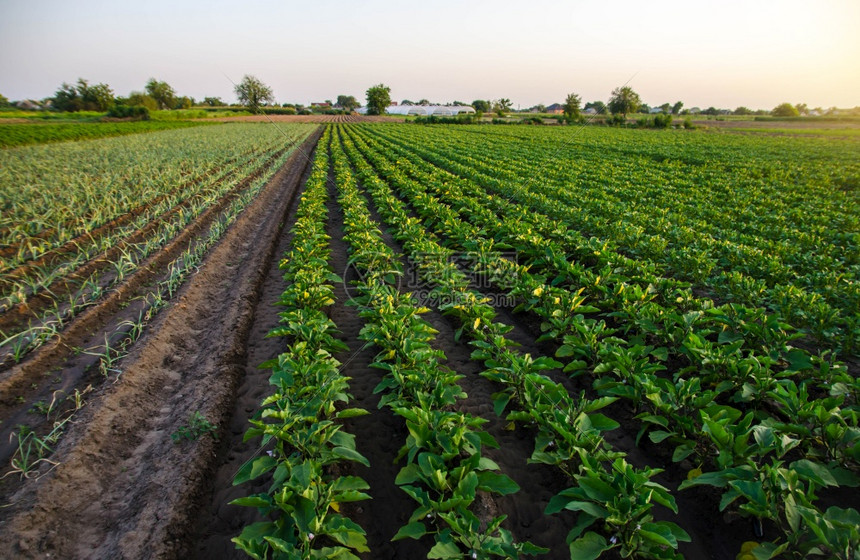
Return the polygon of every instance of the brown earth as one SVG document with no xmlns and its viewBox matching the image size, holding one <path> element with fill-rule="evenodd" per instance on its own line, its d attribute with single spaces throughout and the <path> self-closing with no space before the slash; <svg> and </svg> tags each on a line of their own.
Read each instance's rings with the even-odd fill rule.
<svg viewBox="0 0 860 560">
<path fill-rule="evenodd" d="M 351 123 L 384 122 L 400 122 L 404 119 L 388 116 L 339 115 L 252 115 L 214 118 L 213 121 L 224 122 L 277 122 L 300 123 Z"/>
</svg>

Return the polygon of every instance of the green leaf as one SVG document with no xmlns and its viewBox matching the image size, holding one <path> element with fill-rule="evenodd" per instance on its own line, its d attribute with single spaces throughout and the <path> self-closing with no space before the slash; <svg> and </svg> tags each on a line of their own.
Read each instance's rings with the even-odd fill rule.
<svg viewBox="0 0 860 560">
<path fill-rule="evenodd" d="M 362 478 L 355 476 L 342 476 L 331 482 L 331 487 L 333 492 L 341 492 L 355 490 L 364 490 L 369 488 L 369 484 Z"/>
<path fill-rule="evenodd" d="M 284 554 L 294 554 L 297 552 L 295 547 L 293 544 L 276 537 L 266 535 L 262 538 L 275 550 Z"/>
<path fill-rule="evenodd" d="M 563 370 L 564 373 L 568 373 L 572 371 L 578 371 L 587 368 L 587 362 L 583 360 L 573 360 L 566 365 Z"/>
<path fill-rule="evenodd" d="M 786 355 L 785 357 L 789 364 L 787 371 L 794 372 L 798 372 L 804 370 L 813 368 L 813 365 L 808 354 L 801 350 L 793 350 Z"/>
<path fill-rule="evenodd" d="M 325 547 L 320 549 L 312 549 L 310 552 L 311 556 L 309 557 L 315 560 L 359 560 L 361 559 L 344 547 Z"/>
<path fill-rule="evenodd" d="M 828 468 L 821 464 L 806 459 L 802 459 L 791 463 L 790 468 L 805 478 L 815 483 L 820 486 L 838 486 L 838 482 Z"/>
<path fill-rule="evenodd" d="M 586 476 L 578 477 L 578 484 L 589 497 L 595 501 L 604 503 L 611 502 L 617 494 L 616 490 L 606 483 L 594 477 Z"/>
<path fill-rule="evenodd" d="M 600 431 L 611 431 L 617 429 L 620 425 L 618 422 L 600 413 L 593 413 L 588 415 L 589 420 L 594 428 Z"/>
<path fill-rule="evenodd" d="M 259 508 L 265 510 L 272 507 L 272 498 L 267 494 L 257 494 L 249 496 L 243 497 L 231 501 L 230 504 L 234 505 Z"/>
<path fill-rule="evenodd" d="M 369 414 L 367 410 L 359 408 L 349 408 L 338 412 L 334 418 L 341 419 L 351 418 L 363 416 Z"/>
<path fill-rule="evenodd" d="M 738 341 L 744 338 L 742 334 L 731 332 L 733 331 L 724 330 L 719 333 L 718 338 L 718 344 L 730 344 Z"/>
<path fill-rule="evenodd" d="M 658 533 L 650 531 L 644 529 L 640 529 L 637 534 L 644 539 L 661 546 L 665 546 L 675 548 L 677 547 L 677 543 L 674 543 L 662 535 Z"/>
<path fill-rule="evenodd" d="M 362 528 L 350 519 L 338 515 L 328 518 L 321 530 L 327 535 L 335 540 L 342 545 L 353 549 L 359 552 L 370 552 L 366 542 L 366 538 Z"/>
<path fill-rule="evenodd" d="M 511 479 L 506 475 L 489 471 L 480 471 L 478 474 L 478 488 L 484 491 L 497 493 L 503 495 L 511 494 L 519 491 L 520 487 Z"/>
<path fill-rule="evenodd" d="M 502 416 L 505 409 L 509 403 L 511 399 L 511 394 L 503 392 L 493 394 L 493 403 L 494 411 L 497 416 Z"/>
<path fill-rule="evenodd" d="M 726 486 L 728 482 L 725 471 L 718 471 L 704 473 L 692 479 L 683 481 L 679 486 L 679 490 L 683 490 L 689 487 L 701 485 L 707 485 L 722 488 Z"/>
<path fill-rule="evenodd" d="M 406 538 L 419 539 L 427 533 L 425 525 L 419 521 L 410 523 L 400 528 L 393 538 L 390 540 L 394 541 Z"/>
<path fill-rule="evenodd" d="M 586 513 L 595 518 L 601 519 L 606 518 L 609 514 L 606 508 L 600 506 L 592 502 L 580 501 L 575 500 L 567 503 L 563 508 L 572 511 L 581 511 Z"/>
<path fill-rule="evenodd" d="M 370 467 L 369 461 L 362 455 L 353 449 L 339 446 L 332 449 L 332 453 L 336 456 L 344 459 L 357 462 L 366 466 L 366 467 Z"/>
<path fill-rule="evenodd" d="M 572 542 L 569 548 L 570 556 L 571 560 L 596 560 L 602 553 L 611 548 L 607 543 L 604 537 L 593 532 L 588 532 L 582 537 Z"/>
<path fill-rule="evenodd" d="M 735 480 L 729 482 L 729 485 L 745 497 L 751 502 L 764 506 L 768 502 L 761 482 L 757 480 Z"/>
<path fill-rule="evenodd" d="M 586 529 L 592 525 L 596 520 L 598 519 L 584 512 L 578 515 L 576 522 L 566 537 L 566 542 L 569 544 L 583 532 Z"/>
<path fill-rule="evenodd" d="M 277 459 L 268 455 L 264 455 L 242 465 L 234 478 L 233 483 L 234 486 L 254 479 L 271 470 L 277 466 Z"/>
<path fill-rule="evenodd" d="M 649 439 L 655 443 L 659 443 L 673 435 L 673 433 L 668 432 L 660 430 L 656 430 L 649 433 Z"/>
<path fill-rule="evenodd" d="M 428 553 L 427 558 L 436 560 L 457 559 L 462 559 L 463 554 L 457 545 L 453 542 L 442 542 L 440 541 L 435 544 Z"/>
<path fill-rule="evenodd" d="M 302 496 L 295 496 L 295 507 L 291 514 L 297 526 L 302 532 L 307 533 L 311 532 L 311 528 L 310 526 L 315 517 L 315 506 L 313 501 Z"/>
<path fill-rule="evenodd" d="M 789 543 L 784 543 L 778 546 L 776 544 L 769 542 L 763 542 L 757 547 L 753 548 L 750 552 L 757 560 L 769 560 L 777 557 L 788 549 Z"/>
<path fill-rule="evenodd" d="M 672 460 L 674 462 L 679 462 L 683 460 L 694 452 L 695 448 L 693 444 L 689 443 L 685 443 L 680 445 L 674 450 Z"/>
</svg>

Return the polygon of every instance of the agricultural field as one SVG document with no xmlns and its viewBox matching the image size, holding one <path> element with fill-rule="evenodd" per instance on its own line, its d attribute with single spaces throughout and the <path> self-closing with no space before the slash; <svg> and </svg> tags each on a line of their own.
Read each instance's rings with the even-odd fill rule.
<svg viewBox="0 0 860 560">
<path fill-rule="evenodd" d="M 0 386 L 1 546 L 18 557 L 241 558 L 857 558 L 860 547 L 858 368 L 860 349 L 860 141 L 853 135 L 519 126 L 425 126 L 349 119 L 327 124 L 235 123 L 0 150 L 1 229 Z"/>
<path fill-rule="evenodd" d="M 164 130 L 190 127 L 208 123 L 204 121 L 154 121 L 132 122 L 62 123 L 47 122 L 43 124 L 6 124 L 0 119 L 0 148 L 32 144 L 90 139 Z"/>
</svg>

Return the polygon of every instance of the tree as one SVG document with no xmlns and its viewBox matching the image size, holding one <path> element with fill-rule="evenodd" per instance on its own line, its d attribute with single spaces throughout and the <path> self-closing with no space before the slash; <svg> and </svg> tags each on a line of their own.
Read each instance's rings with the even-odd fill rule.
<svg viewBox="0 0 860 560">
<path fill-rule="evenodd" d="M 400 102 L 400 105 L 408 106 L 412 106 L 416 104 L 412 101 L 408 99 L 405 99 Z"/>
<path fill-rule="evenodd" d="M 797 109 L 799 115 L 808 115 L 809 111 L 808 107 L 806 103 L 800 103 L 796 105 L 795 106 L 796 111 Z"/>
<path fill-rule="evenodd" d="M 495 101 L 494 101 L 492 109 L 499 117 L 503 117 L 506 112 L 510 111 L 512 104 L 511 100 L 507 98 L 501 98 Z"/>
<path fill-rule="evenodd" d="M 651 108 L 648 104 L 644 103 L 642 103 L 635 112 L 642 113 L 646 113 L 644 114 L 650 113 Z"/>
<path fill-rule="evenodd" d="M 361 105 L 354 96 L 340 95 L 337 98 L 336 106 L 337 106 L 351 112 L 355 109 Z"/>
<path fill-rule="evenodd" d="M 61 111 L 75 112 L 80 111 L 107 111 L 115 102 L 113 92 L 107 84 L 102 83 L 90 86 L 87 80 L 79 78 L 76 86 L 65 83 L 57 90 L 53 99 L 53 107 Z"/>
<path fill-rule="evenodd" d="M 565 119 L 568 123 L 573 122 L 580 119 L 580 111 L 581 97 L 573 92 L 567 95 L 564 105 L 563 103 L 563 112 Z"/>
<path fill-rule="evenodd" d="M 366 92 L 368 115 L 380 115 L 384 114 L 391 102 L 390 94 L 391 88 L 381 83 L 369 88 Z"/>
<path fill-rule="evenodd" d="M 154 111 L 158 109 L 158 102 L 149 95 L 142 92 L 133 92 L 124 100 L 124 104 L 131 106 L 141 106 L 146 107 L 149 111 Z"/>
<path fill-rule="evenodd" d="M 489 101 L 485 100 L 474 100 L 471 105 L 477 112 L 485 113 L 490 111 L 491 105 Z"/>
<path fill-rule="evenodd" d="M 602 114 L 606 113 L 607 109 L 606 104 L 601 101 L 595 101 L 591 102 L 588 102 L 584 107 L 585 110 L 592 109 L 593 107 L 598 114 Z"/>
<path fill-rule="evenodd" d="M 750 115 L 754 112 L 748 108 L 744 106 L 738 106 L 732 113 L 735 115 Z"/>
<path fill-rule="evenodd" d="M 80 111 L 82 108 L 82 102 L 79 97 L 77 90 L 73 85 L 63 82 L 60 87 L 55 93 L 53 100 L 53 107 L 58 110 L 71 112 Z"/>
<path fill-rule="evenodd" d="M 249 108 L 251 112 L 257 113 L 261 106 L 274 102 L 274 97 L 272 89 L 267 86 L 256 77 L 249 75 L 245 75 L 240 83 L 235 86 L 235 92 L 240 102 Z"/>
<path fill-rule="evenodd" d="M 427 106 L 431 105 L 430 101 L 427 99 L 420 99 L 416 104 L 420 106 Z"/>
<path fill-rule="evenodd" d="M 789 103 L 786 102 L 781 104 L 774 108 L 771 112 L 773 116 L 782 117 L 796 117 L 800 114 L 797 108 Z"/>
<path fill-rule="evenodd" d="M 627 114 L 637 112 L 642 104 L 640 97 L 630 86 L 622 86 L 614 89 L 608 105 L 610 112 L 615 115 L 620 115 L 625 119 Z"/>
<path fill-rule="evenodd" d="M 677 101 L 672 107 L 671 112 L 674 116 L 680 114 L 684 104 L 680 101 Z"/>
<path fill-rule="evenodd" d="M 191 97 L 184 96 L 175 98 L 174 107 L 176 109 L 190 109 L 194 104 L 194 99 Z"/>
<path fill-rule="evenodd" d="M 217 107 L 224 106 L 227 104 L 222 101 L 220 97 L 204 97 L 203 104 L 212 107 Z"/>
<path fill-rule="evenodd" d="M 150 78 L 145 87 L 146 93 L 155 100 L 159 109 L 170 109 L 174 107 L 175 103 L 175 98 L 176 92 L 170 85 L 163 81 L 159 81 L 154 78 Z"/>
<path fill-rule="evenodd" d="M 87 110 L 105 111 L 115 104 L 115 97 L 113 92 L 107 84 L 101 83 L 91 86 L 86 86 L 86 82 L 83 80 L 85 87 L 82 93 L 84 104 Z"/>
<path fill-rule="evenodd" d="M 10 105 L 8 98 L 7 98 L 1 94 L 0 95 L 0 107 L 9 107 Z"/>
<path fill-rule="evenodd" d="M 672 106 L 669 102 L 662 104 L 660 107 L 662 113 L 665 114 L 671 114 Z"/>
</svg>

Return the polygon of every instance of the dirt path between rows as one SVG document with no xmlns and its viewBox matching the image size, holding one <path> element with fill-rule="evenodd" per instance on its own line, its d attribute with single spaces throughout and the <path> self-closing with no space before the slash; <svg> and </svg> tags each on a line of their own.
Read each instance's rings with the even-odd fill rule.
<svg viewBox="0 0 860 560">
<path fill-rule="evenodd" d="M 174 304 L 160 315 L 124 362 L 120 381 L 93 398 L 64 437 L 52 459 L 61 463 L 47 474 L 24 485 L 0 511 L 0 550 L 15 558 L 170 558 L 186 556 L 190 529 L 196 520 L 198 505 L 210 481 L 217 445 L 211 436 L 175 445 L 169 435 L 188 422 L 189 413 L 198 412 L 221 427 L 232 414 L 236 398 L 235 390 L 244 372 L 247 340 L 261 286 L 275 255 L 277 243 L 320 134 L 317 130 L 272 179 L 213 250 Z"/>
</svg>

